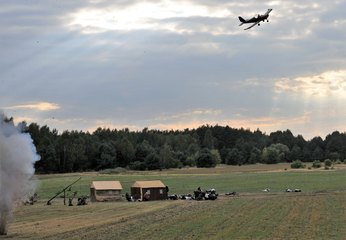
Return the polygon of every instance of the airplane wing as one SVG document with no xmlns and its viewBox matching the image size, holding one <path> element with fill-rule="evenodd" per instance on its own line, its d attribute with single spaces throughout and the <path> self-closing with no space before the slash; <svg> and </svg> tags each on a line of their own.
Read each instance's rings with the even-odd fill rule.
<svg viewBox="0 0 346 240">
<path fill-rule="evenodd" d="M 264 14 L 267 15 L 268 14 L 269 16 L 269 14 L 272 10 L 273 9 L 268 9 L 266 13 Z"/>
<path fill-rule="evenodd" d="M 243 29 L 246 30 L 247 30 L 253 27 L 261 21 L 258 21 L 256 22 L 247 28 Z"/>
</svg>

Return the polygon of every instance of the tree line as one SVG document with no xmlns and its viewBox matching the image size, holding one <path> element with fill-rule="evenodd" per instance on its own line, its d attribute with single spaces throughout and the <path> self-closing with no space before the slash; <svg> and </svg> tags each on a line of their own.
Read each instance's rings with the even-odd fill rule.
<svg viewBox="0 0 346 240">
<path fill-rule="evenodd" d="M 98 171 L 106 169 L 113 169 L 118 167 L 136 170 L 147 170 L 177 168 L 188 166 L 207 167 L 214 167 L 218 164 L 238 165 L 259 163 L 272 164 L 280 162 L 290 162 L 298 160 L 305 162 L 311 162 L 316 160 L 323 161 L 327 159 L 334 161 L 344 161 L 346 157 L 346 133 L 334 132 L 328 135 L 324 140 L 319 136 L 307 141 L 300 135 L 294 136 L 290 130 L 273 132 L 268 135 L 259 130 L 253 131 L 246 129 L 237 129 L 226 126 L 211 126 L 207 125 L 194 129 L 164 131 L 145 128 L 140 131 L 131 131 L 126 128 L 121 130 L 105 128 L 99 128 L 92 133 L 80 131 L 64 131 L 60 135 L 56 129 L 51 129 L 47 126 L 40 126 L 34 122 L 27 126 L 24 122 L 22 130 L 30 134 L 41 160 L 34 164 L 38 173 L 47 173 L 87 171 Z"/>
</svg>

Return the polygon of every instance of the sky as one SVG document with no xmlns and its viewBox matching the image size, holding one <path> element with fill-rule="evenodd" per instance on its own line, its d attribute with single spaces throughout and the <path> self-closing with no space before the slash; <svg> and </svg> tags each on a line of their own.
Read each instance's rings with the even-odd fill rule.
<svg viewBox="0 0 346 240">
<path fill-rule="evenodd" d="M 316 136 L 324 137 L 334 131 L 346 132 L 346 0 L 316 1 L 309 0 L 239 1 L 213 0 L 136 0 L 6 0 L 0 2 L 0 109 L 8 116 L 12 116 L 16 122 L 25 121 L 29 124 L 33 122 L 59 131 L 72 130 L 93 132 L 97 127 L 116 129 L 128 128 L 133 131 L 139 131 L 144 128 L 164 130 L 194 128 L 207 124 L 254 130 L 258 129 L 266 133 L 289 129 L 295 136 L 299 134 L 308 140 Z M 266 12 L 268 8 L 273 8 L 268 21 L 245 31 L 246 25 L 239 26 L 238 16 L 249 18 Z"/>
</svg>

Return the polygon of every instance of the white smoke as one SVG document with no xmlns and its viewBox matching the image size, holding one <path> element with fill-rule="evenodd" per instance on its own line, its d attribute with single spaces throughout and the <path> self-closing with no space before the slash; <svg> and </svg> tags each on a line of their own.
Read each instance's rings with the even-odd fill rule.
<svg viewBox="0 0 346 240">
<path fill-rule="evenodd" d="M 3 113 L 0 112 L 0 235 L 7 234 L 7 222 L 11 219 L 13 211 L 16 205 L 20 203 L 35 191 L 35 185 L 31 179 L 33 176 L 35 171 L 34 167 L 34 163 L 40 159 L 36 152 L 36 149 L 30 135 L 27 133 L 22 133 L 19 125 L 16 127 L 13 122 L 7 120 Z"/>
</svg>

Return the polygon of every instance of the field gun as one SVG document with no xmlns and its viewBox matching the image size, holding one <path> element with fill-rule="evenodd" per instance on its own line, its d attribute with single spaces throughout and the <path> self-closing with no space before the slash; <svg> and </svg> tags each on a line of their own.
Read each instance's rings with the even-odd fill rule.
<svg viewBox="0 0 346 240">
<path fill-rule="evenodd" d="M 63 193 L 64 199 L 64 205 L 66 205 L 66 190 L 70 188 L 73 185 L 78 182 L 81 178 L 80 176 L 77 180 L 67 186 L 57 193 L 57 194 L 47 201 L 47 205 L 51 205 L 51 201 L 61 194 L 62 193 Z"/>
</svg>

